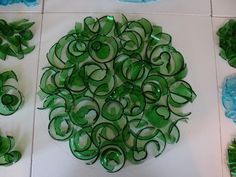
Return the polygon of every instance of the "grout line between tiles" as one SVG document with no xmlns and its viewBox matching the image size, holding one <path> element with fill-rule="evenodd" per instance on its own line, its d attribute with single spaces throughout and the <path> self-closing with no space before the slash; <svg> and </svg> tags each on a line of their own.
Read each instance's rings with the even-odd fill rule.
<svg viewBox="0 0 236 177">
<path fill-rule="evenodd" d="M 227 16 L 216 15 L 212 17 L 216 18 L 236 18 L 236 16 Z"/>
<path fill-rule="evenodd" d="M 223 159 L 223 154 L 222 139 L 221 121 L 220 112 L 220 100 L 219 96 L 218 83 L 219 80 L 218 79 L 217 61 L 216 60 L 216 52 L 215 45 L 213 45 L 214 51 L 214 57 L 215 71 L 216 85 L 217 95 L 217 99 L 218 115 L 219 126 L 220 138 L 219 136 L 220 140 L 220 144 L 221 156 L 221 176 L 223 177 L 224 174 L 223 173 L 224 160 Z M 215 42 L 214 32 L 213 17 L 211 17 L 211 21 L 212 31 L 213 44 L 215 44 L 216 40 Z"/>
<path fill-rule="evenodd" d="M 44 11 L 43 14 L 60 14 L 58 13 L 63 14 L 82 14 L 80 13 L 89 14 L 102 14 L 100 13 L 109 14 L 107 13 L 116 14 L 140 14 L 157 15 L 165 15 L 182 16 L 189 16 L 206 17 L 211 17 L 211 13 L 207 14 L 201 14 L 181 13 L 183 14 L 179 13 L 163 12 L 156 13 L 152 12 L 153 13 L 147 12 L 148 13 L 140 12 L 120 12 L 114 11 L 116 12 L 112 11 L 79 11 L 81 12 L 74 11 L 68 12 L 56 11 L 50 12 Z"/>
<path fill-rule="evenodd" d="M 35 128 L 35 123 L 36 117 L 35 119 L 36 111 L 37 107 L 36 109 L 37 92 L 38 80 L 39 64 L 40 59 L 41 47 L 42 34 L 43 26 L 43 20 L 44 18 L 42 13 L 41 15 L 41 26 L 40 31 L 39 44 L 38 59 L 36 73 L 36 83 L 35 87 L 36 91 L 34 98 L 35 99 L 34 102 L 34 109 L 33 124 L 33 131 L 32 138 L 31 153 L 30 169 L 30 177 L 32 177 L 33 161 L 34 146 L 34 142 Z"/>
<path fill-rule="evenodd" d="M 210 0 L 210 8 L 211 18 L 213 15 L 213 0 Z"/>
<path fill-rule="evenodd" d="M 42 14 L 44 14 L 45 4 L 45 0 L 42 0 Z"/>
</svg>

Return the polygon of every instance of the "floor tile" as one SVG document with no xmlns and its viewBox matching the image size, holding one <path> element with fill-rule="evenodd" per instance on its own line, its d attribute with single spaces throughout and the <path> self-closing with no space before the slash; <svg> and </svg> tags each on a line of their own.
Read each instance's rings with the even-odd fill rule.
<svg viewBox="0 0 236 177">
<path fill-rule="evenodd" d="M 159 158 L 152 158 L 139 166 L 130 165 L 121 170 L 119 173 L 113 174 L 113 176 L 140 177 L 146 176 L 153 177 L 159 176 L 164 177 L 222 177 L 220 134 L 217 93 L 216 70 L 215 65 L 211 18 L 202 16 L 160 15 L 131 14 L 127 17 L 134 19 L 145 17 L 155 24 L 163 26 L 164 31 L 172 35 L 173 39 L 173 45 L 177 49 L 185 56 L 185 60 L 188 65 L 189 73 L 186 79 L 192 86 L 196 92 L 198 96 L 194 103 L 186 107 L 187 110 L 191 110 L 192 114 L 189 118 L 189 124 L 179 123 L 181 138 L 179 143 L 168 147 L 164 153 Z M 67 142 L 56 142 L 50 138 L 47 131 L 48 123 L 48 111 L 36 110 L 36 115 L 33 162 L 33 168 L 32 177 L 63 177 L 68 176 L 105 177 L 111 176 L 97 163 L 92 166 L 87 166 L 81 161 L 74 158 L 69 149 Z M 102 16 L 102 14 L 86 13 L 72 13 L 66 14 L 54 13 L 44 15 L 42 40 L 41 47 L 39 69 L 39 79 L 42 74 L 41 68 L 48 65 L 46 55 L 52 45 L 56 42 L 71 29 L 73 28 L 76 21 L 80 21 L 87 16 Z M 37 96 L 36 106 L 40 107 L 41 102 Z M 47 5 L 47 10 L 53 7 L 48 0 Z M 118 14 L 117 18 L 121 17 Z"/>
<path fill-rule="evenodd" d="M 169 14 L 192 14 L 205 15 L 209 16 L 211 12 L 210 4 L 210 0 L 159 0 L 158 2 L 142 4 L 143 3 L 125 3 L 118 0 L 99 0 L 99 4 L 97 0 L 86 0 L 88 1 L 80 0 L 70 0 L 62 1 L 58 2 L 58 0 L 45 0 L 45 12 L 95 12 L 118 13 L 139 13 L 164 14 L 168 13 Z"/>
<path fill-rule="evenodd" d="M 234 0 L 212 0 L 212 8 L 213 16 L 220 17 L 236 17 L 236 1 Z"/>
</svg>

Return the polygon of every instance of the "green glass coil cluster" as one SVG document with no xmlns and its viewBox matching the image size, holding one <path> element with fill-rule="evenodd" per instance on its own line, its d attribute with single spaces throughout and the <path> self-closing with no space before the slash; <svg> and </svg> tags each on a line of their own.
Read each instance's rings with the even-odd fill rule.
<svg viewBox="0 0 236 177">
<path fill-rule="evenodd" d="M 17 111 L 20 107 L 22 103 L 22 96 L 20 91 L 14 86 L 10 85 L 7 83 L 9 80 L 13 80 L 18 81 L 17 78 L 16 74 L 12 71 L 7 71 L 0 74 L 0 115 L 8 116 L 11 115 Z"/>
<path fill-rule="evenodd" d="M 7 56 L 11 56 L 15 57 L 19 59 L 23 59 L 25 54 L 27 54 L 33 51 L 35 47 L 30 45 L 29 42 L 33 37 L 33 33 L 30 29 L 34 22 L 29 22 L 29 20 L 25 19 L 9 23 L 2 19 L 0 19 L 0 59 L 5 60 Z"/>
<path fill-rule="evenodd" d="M 75 28 L 53 45 L 47 55 L 50 66 L 44 68 L 44 72 L 41 78 L 39 95 L 43 101 L 42 109 L 50 109 L 48 130 L 51 137 L 59 141 L 68 140 L 70 148 L 74 156 L 91 164 L 100 159 L 101 165 L 109 172 L 116 172 L 122 168 L 127 160 L 133 163 L 143 162 L 148 154 L 147 146 L 152 145 L 155 158 L 164 151 L 166 145 L 178 142 L 180 134 L 177 124 L 180 120 L 186 120 L 190 113 L 182 113 L 181 108 L 195 99 L 196 95 L 189 84 L 184 79 L 187 73 L 187 67 L 181 54 L 171 45 L 171 36 L 163 32 L 161 27 L 153 25 L 147 20 L 143 18 L 135 21 L 129 21 L 124 15 L 121 22 L 116 22 L 113 16 L 105 16 L 98 19 L 86 17 L 83 23 L 76 23 Z"/>
<path fill-rule="evenodd" d="M 217 34 L 219 37 L 219 44 L 221 49 L 220 56 L 227 61 L 228 61 L 229 65 L 235 68 L 236 68 L 236 20 L 232 19 L 231 19 L 222 27 L 218 30 Z"/>
<path fill-rule="evenodd" d="M 0 136 L 0 166 L 8 166 L 13 164 L 20 160 L 21 157 L 21 153 L 19 151 L 13 150 L 14 146 L 15 146 L 15 142 L 14 138 L 10 136 L 4 137 L 5 136 Z"/>
</svg>

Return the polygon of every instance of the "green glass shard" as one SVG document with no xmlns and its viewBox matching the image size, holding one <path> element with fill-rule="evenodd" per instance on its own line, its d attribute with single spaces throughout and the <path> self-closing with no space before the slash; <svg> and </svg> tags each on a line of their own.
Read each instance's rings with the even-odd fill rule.
<svg viewBox="0 0 236 177">
<path fill-rule="evenodd" d="M 29 20 L 25 19 L 9 23 L 2 19 L 0 19 L 0 59 L 5 60 L 8 55 L 19 59 L 23 59 L 25 54 L 27 54 L 33 51 L 35 47 L 30 45 L 29 42 L 33 37 L 33 33 L 30 29 L 34 24 L 34 22 L 29 22 Z"/>
<path fill-rule="evenodd" d="M 228 149 L 228 167 L 230 171 L 231 177 L 236 177 L 236 140 L 235 138 L 229 146 Z"/>
<path fill-rule="evenodd" d="M 231 19 L 218 30 L 217 34 L 219 37 L 219 45 L 221 49 L 220 54 L 221 57 L 227 61 L 228 61 L 229 65 L 235 68 L 236 68 L 236 20 L 232 19 Z"/>
</svg>

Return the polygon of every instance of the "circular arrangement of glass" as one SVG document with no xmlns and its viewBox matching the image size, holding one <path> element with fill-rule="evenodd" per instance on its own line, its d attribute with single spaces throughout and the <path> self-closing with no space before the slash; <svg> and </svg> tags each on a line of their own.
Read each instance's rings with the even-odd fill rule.
<svg viewBox="0 0 236 177">
<path fill-rule="evenodd" d="M 12 71 L 7 71 L 0 74 L 0 115 L 8 116 L 14 114 L 20 107 L 23 101 L 22 98 L 22 96 L 19 90 L 15 87 L 11 85 L 6 84 L 8 80 L 12 79 L 16 81 L 17 81 L 17 77 L 15 73 Z"/>
<path fill-rule="evenodd" d="M 221 49 L 220 56 L 227 61 L 228 61 L 229 65 L 235 68 L 236 68 L 236 20 L 231 19 L 222 27 L 218 30 L 217 34 L 219 37 L 219 44 Z"/>
<path fill-rule="evenodd" d="M 0 166 L 8 166 L 13 164 L 20 160 L 21 157 L 21 153 L 19 151 L 13 150 L 14 146 L 15 146 L 15 142 L 14 138 L 10 136 L 4 137 L 5 136 L 0 136 Z"/>
<path fill-rule="evenodd" d="M 148 148 L 150 144 L 156 157 L 164 151 L 166 144 L 175 143 L 179 140 L 180 134 L 177 124 L 180 120 L 186 120 L 190 113 L 182 113 L 181 108 L 188 103 L 193 101 L 196 96 L 190 85 L 183 80 L 187 73 L 187 67 L 181 54 L 171 45 L 171 36 L 163 32 L 161 27 L 153 25 L 147 20 L 143 18 L 136 21 L 129 21 L 124 15 L 121 22 L 116 22 L 113 16 L 105 16 L 98 19 L 86 17 L 83 23 L 76 23 L 75 28 L 57 42 L 50 50 L 46 56 L 51 66 L 45 67 L 40 83 L 40 90 L 39 95 L 43 101 L 42 109 L 50 109 L 48 130 L 51 137 L 59 141 L 69 140 L 69 146 L 74 156 L 91 164 L 100 159 L 101 165 L 109 172 L 115 172 L 121 169 L 127 160 L 133 163 L 142 162 L 148 155 Z"/>
</svg>

